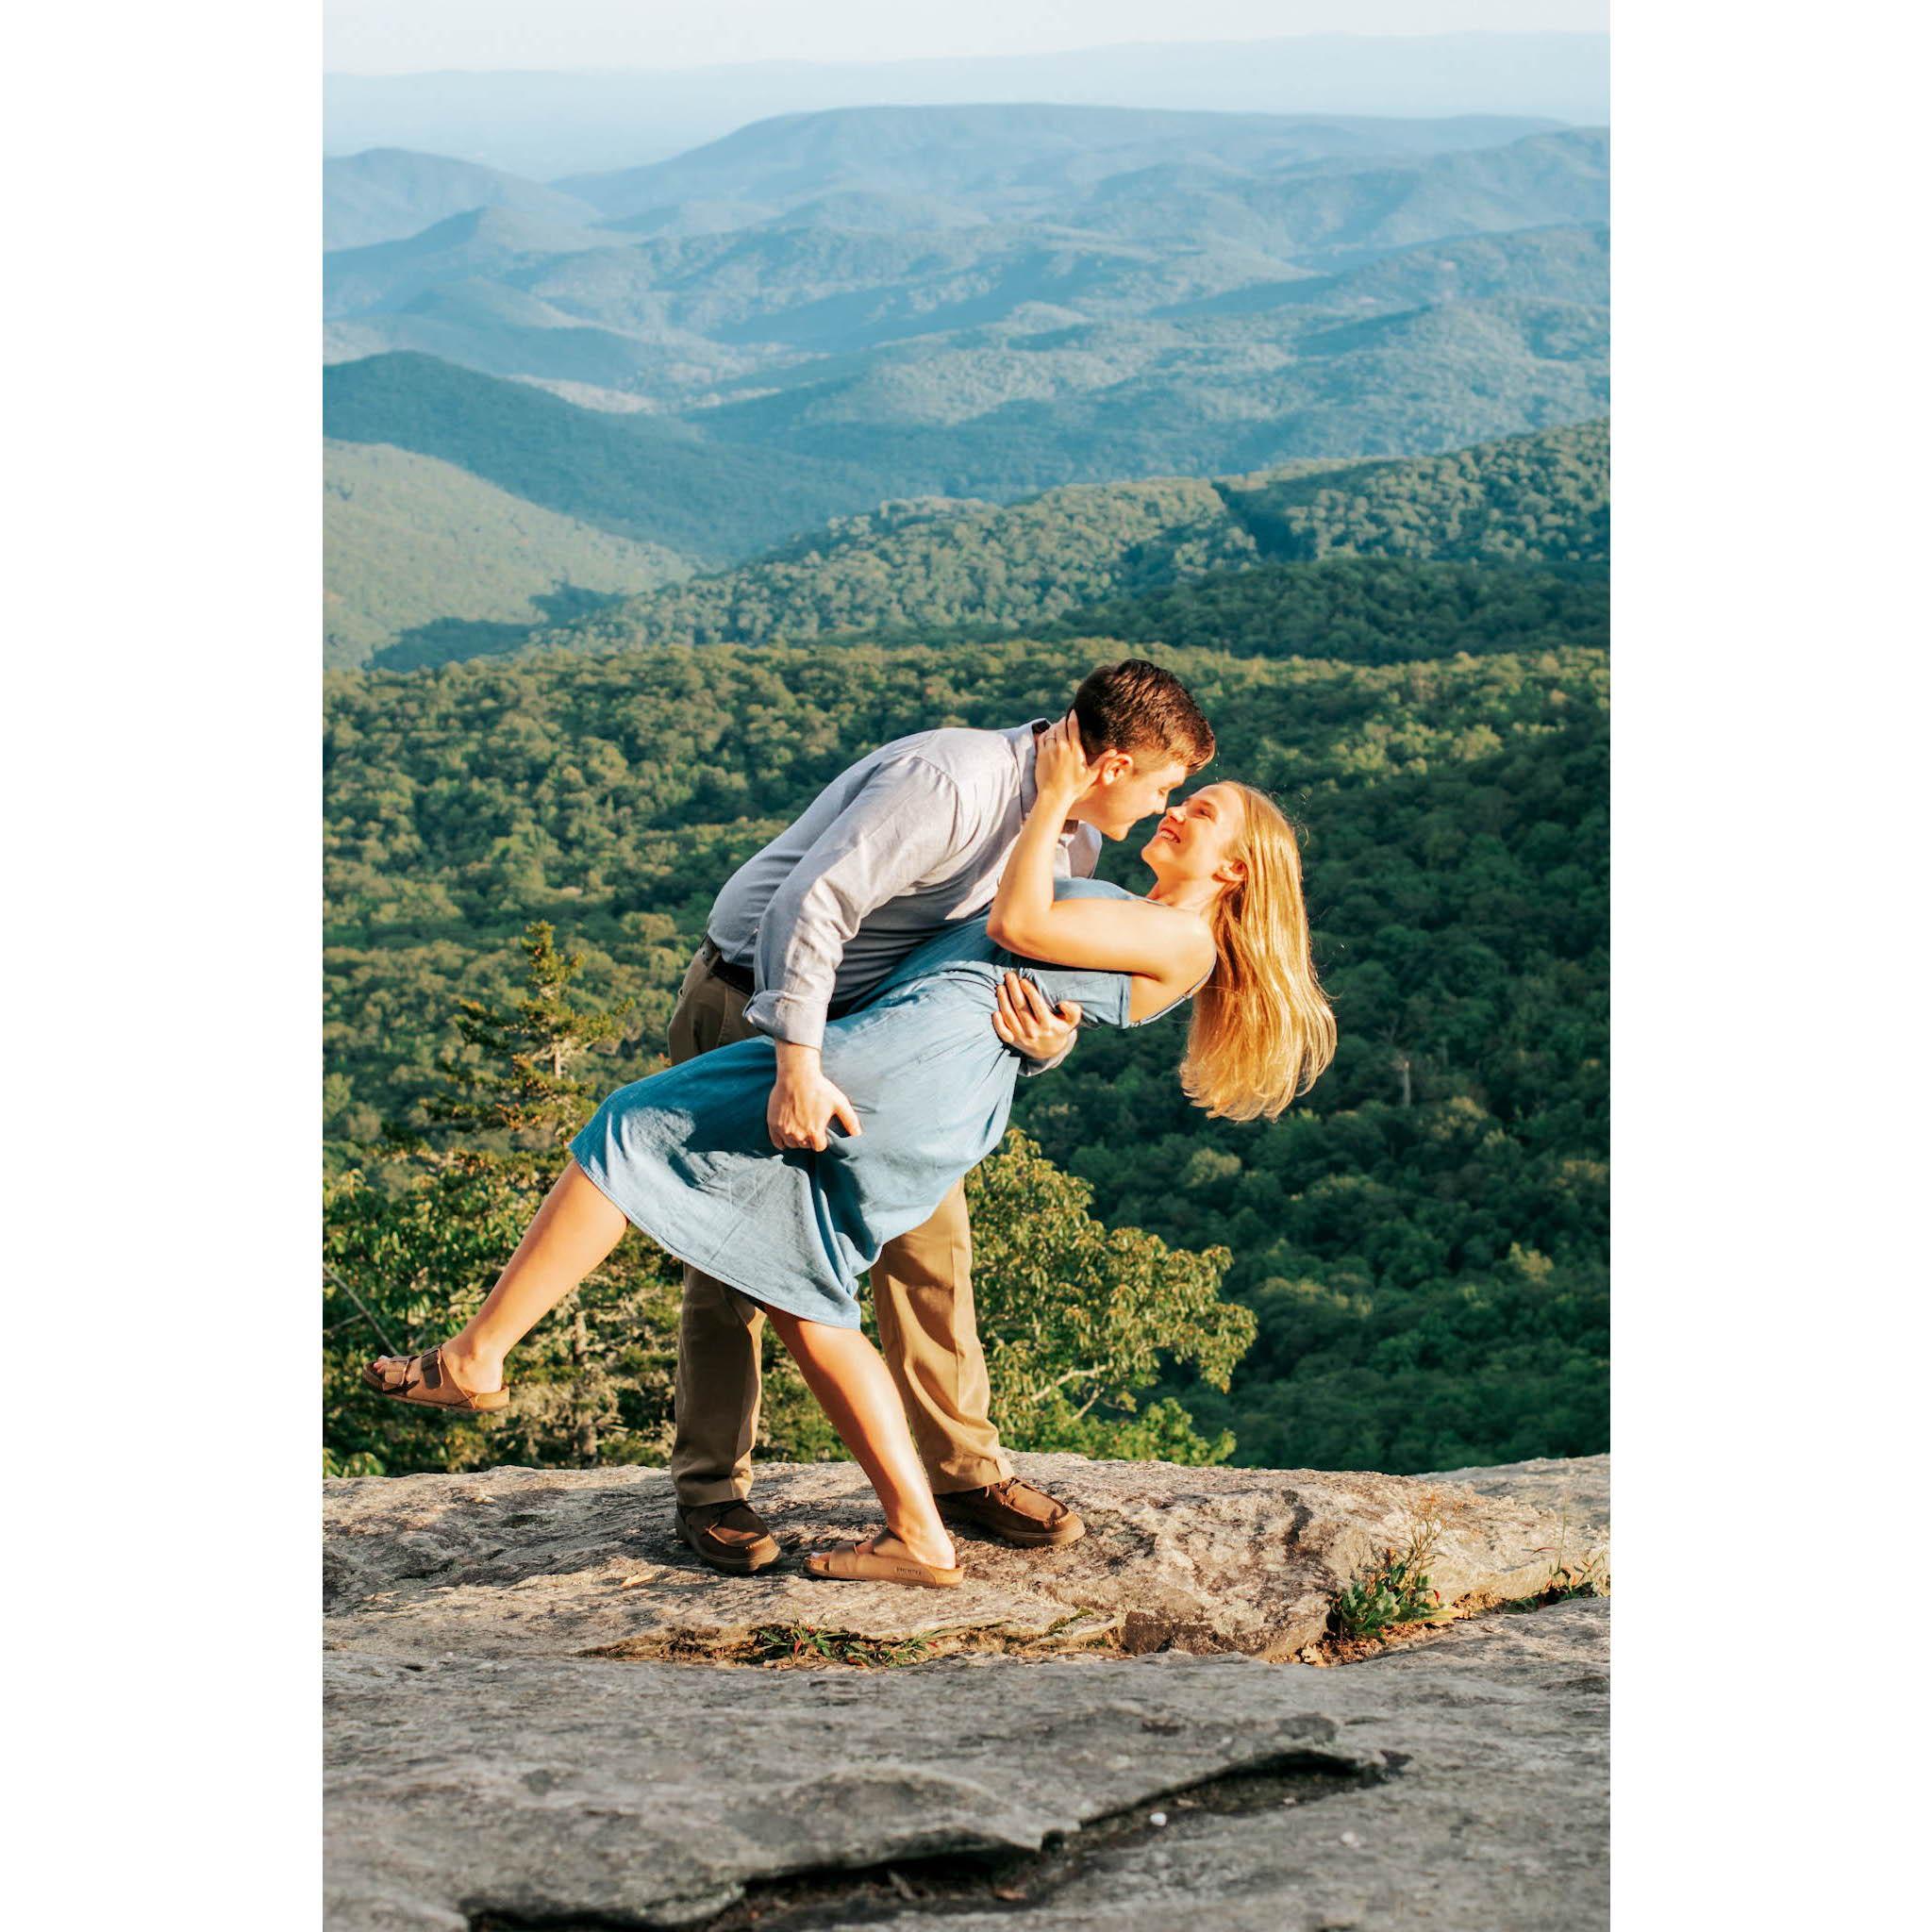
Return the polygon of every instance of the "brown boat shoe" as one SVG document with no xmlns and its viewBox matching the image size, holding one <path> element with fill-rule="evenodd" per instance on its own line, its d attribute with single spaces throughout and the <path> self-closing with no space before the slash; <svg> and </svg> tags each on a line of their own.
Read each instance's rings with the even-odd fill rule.
<svg viewBox="0 0 1932 1932">
<path fill-rule="evenodd" d="M 968 1524 L 984 1530 L 1002 1541 L 1020 1547 L 1059 1546 L 1076 1540 L 1086 1532 L 1083 1519 L 1066 1504 L 1016 1475 L 991 1485 L 937 1495 L 935 1499 L 941 1518 L 951 1523 Z"/>
<path fill-rule="evenodd" d="M 679 1537 L 710 1567 L 735 1574 L 752 1574 L 777 1561 L 781 1548 L 759 1515 L 742 1498 L 676 1509 L 676 1526 Z"/>
</svg>

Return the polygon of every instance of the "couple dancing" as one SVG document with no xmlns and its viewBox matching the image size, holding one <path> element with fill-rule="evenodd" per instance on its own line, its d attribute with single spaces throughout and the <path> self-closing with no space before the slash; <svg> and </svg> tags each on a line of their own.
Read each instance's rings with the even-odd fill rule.
<svg viewBox="0 0 1932 1932">
<path fill-rule="evenodd" d="M 1013 1475 L 989 1418 L 990 1387 L 973 1314 L 964 1175 L 1003 1139 L 1018 1075 L 1058 1064 L 1080 1024 L 1142 1025 L 1192 1000 L 1182 1088 L 1214 1116 L 1272 1118 L 1318 1076 L 1334 1051 L 1334 1022 L 1312 971 L 1296 841 L 1283 814 L 1257 790 L 1224 779 L 1168 806 L 1169 793 L 1213 756 L 1212 730 L 1177 678 L 1151 663 L 1128 659 L 1088 675 L 1064 719 L 1000 731 L 939 728 L 890 742 L 834 779 L 796 822 L 735 873 L 716 902 L 670 1024 L 673 1067 L 612 1093 L 571 1144 L 571 1157 L 491 1291 L 461 1333 L 419 1357 L 377 1358 L 364 1378 L 386 1396 L 472 1412 L 502 1408 L 507 1353 L 636 1226 L 686 1263 L 672 1465 L 680 1536 L 716 1568 L 748 1573 L 777 1559 L 779 1546 L 747 1501 L 759 1392 L 758 1333 L 767 1316 L 883 1505 L 885 1533 L 807 1560 L 812 1574 L 938 1587 L 962 1580 L 946 1523 L 970 1523 L 1023 1547 L 1070 1542 L 1084 1527 L 1069 1507 Z M 1159 825 L 1141 852 L 1153 879 L 1141 895 L 1091 877 L 1099 844 L 1159 811 Z M 859 1278 L 870 1270 L 883 1358 L 860 1331 Z"/>
</svg>

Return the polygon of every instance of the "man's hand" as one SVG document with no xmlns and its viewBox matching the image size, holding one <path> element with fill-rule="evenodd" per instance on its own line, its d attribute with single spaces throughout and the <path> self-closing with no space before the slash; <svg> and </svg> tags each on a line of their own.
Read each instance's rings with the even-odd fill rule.
<svg viewBox="0 0 1932 1932">
<path fill-rule="evenodd" d="M 1058 1017 L 1037 987 L 1029 980 L 1009 970 L 996 991 L 996 1009 L 991 1022 L 999 1038 L 1029 1058 L 1042 1061 L 1054 1059 L 1071 1043 L 1082 1012 L 1077 1002 L 1061 1003 Z"/>
<path fill-rule="evenodd" d="M 768 1131 L 774 1146 L 782 1150 L 825 1149 L 828 1123 L 836 1117 L 850 1137 L 863 1133 L 855 1110 L 842 1091 L 824 1075 L 819 1049 L 783 1041 L 776 1041 L 777 1073 L 767 1108 Z"/>
<path fill-rule="evenodd" d="M 1035 778 L 1037 795 L 1055 808 L 1074 804 L 1091 788 L 1096 774 L 1085 753 L 1074 714 L 1072 710 L 1036 738 Z"/>
</svg>

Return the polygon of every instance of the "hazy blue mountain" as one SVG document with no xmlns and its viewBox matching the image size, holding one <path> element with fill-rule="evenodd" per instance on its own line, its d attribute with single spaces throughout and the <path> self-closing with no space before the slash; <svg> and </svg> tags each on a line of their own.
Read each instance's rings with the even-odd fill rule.
<svg viewBox="0 0 1932 1932">
<path fill-rule="evenodd" d="M 504 208 L 563 225 L 595 218 L 596 210 L 547 186 L 473 162 L 395 147 L 378 147 L 325 160 L 324 247 L 330 250 L 360 247 L 414 235 L 450 215 L 482 208 Z"/>
<path fill-rule="evenodd" d="M 1287 459 L 1431 451 L 1602 414 L 1607 403 L 1607 314 L 1599 305 L 1500 296 L 1419 308 L 1348 301 L 1224 315 L 1081 324 L 1025 334 L 993 328 L 889 345 L 874 354 L 804 365 L 777 385 L 750 378 L 744 385 L 763 391 L 693 416 L 711 439 L 841 461 L 875 477 L 889 493 L 1008 496 L 1054 484 L 1181 472 L 1207 473 L 1253 468 Z"/>
<path fill-rule="evenodd" d="M 850 110 L 763 122 L 665 164 L 575 183 L 562 211 L 491 204 L 446 215 L 413 234 L 325 256 L 328 433 L 438 459 L 556 515 L 716 568 L 887 499 L 1015 499 L 1054 488 L 1441 452 L 1601 416 L 1608 404 L 1607 138 L 1605 131 L 1025 106 Z M 1139 580 L 1102 575 L 1092 595 L 1122 595 Z"/>
<path fill-rule="evenodd" d="M 1327 159 L 1368 160 L 1495 145 L 1548 126 L 1491 117 L 1439 122 L 1177 112 L 1027 103 L 1008 106 L 860 107 L 759 121 L 670 160 L 610 174 L 569 177 L 558 187 L 620 219 L 701 198 L 789 208 L 836 192 L 936 197 L 988 212 L 1047 213 L 1087 194 L 1108 179 L 1161 167 L 1199 167 L 1250 176 Z"/>
<path fill-rule="evenodd" d="M 1167 313 L 1174 319 L 1248 314 L 1283 307 L 1383 312 L 1507 295 L 1606 308 L 1609 299 L 1609 230 L 1599 223 L 1530 228 L 1421 243 L 1375 257 L 1365 265 L 1330 274 L 1305 275 L 1272 284 L 1257 284 L 1200 300 Z"/>
<path fill-rule="evenodd" d="M 1087 230 L 1152 241 L 1207 234 L 1241 241 L 1287 258 L 1406 246 L 1439 238 L 1607 219 L 1608 211 L 1608 136 L 1604 129 L 1581 129 L 1530 136 L 1493 148 L 1366 163 L 1331 160 L 1162 192 L 1158 182 L 1134 182 L 1129 193 L 1114 183 L 1099 201 L 1063 216 Z"/>
<path fill-rule="evenodd" d="M 581 383 L 618 392 L 657 386 L 666 372 L 668 346 L 589 325 L 523 291 L 487 281 L 465 281 L 428 290 L 396 313 L 374 313 L 327 325 L 325 331 L 325 362 L 338 363 L 397 352 L 409 352 L 497 375 Z"/>
<path fill-rule="evenodd" d="M 1039 102 L 1331 117 L 1526 117 L 1591 125 L 1609 118 L 1608 36 L 1591 33 L 1470 33 L 1413 36 L 1304 35 L 1265 41 L 1103 46 L 1055 54 L 874 63 L 761 62 L 663 73 L 440 73 L 392 76 L 326 75 L 325 90 L 325 150 L 339 156 L 379 145 L 426 149 L 546 179 L 595 170 L 625 169 L 715 140 L 749 121 L 875 101 L 944 105 Z"/>
<path fill-rule="evenodd" d="M 325 661 L 344 665 L 376 661 L 392 667 L 493 653 L 520 642 L 533 625 L 559 622 L 597 604 L 688 575 L 689 564 L 669 550 L 618 537 L 521 500 L 448 463 L 386 445 L 328 441 L 325 451 Z"/>
<path fill-rule="evenodd" d="M 476 280 L 515 281 L 519 272 L 551 258 L 610 245 L 608 237 L 581 226 L 499 207 L 480 207 L 451 216 L 404 239 L 329 252 L 324 258 L 325 315 L 331 319 L 400 308 L 441 284 Z"/>
<path fill-rule="evenodd" d="M 520 286 L 584 320 L 649 337 L 670 329 L 729 346 L 770 342 L 814 353 L 841 353 L 900 338 L 922 337 L 1009 321 L 1026 309 L 1052 308 L 1049 322 L 1133 313 L 1281 275 L 1282 261 L 1215 239 L 1177 247 L 1124 241 L 1066 228 L 1002 222 L 904 233 L 850 230 L 779 222 L 732 233 L 651 241 L 625 249 L 531 261 L 515 278 Z"/>
<path fill-rule="evenodd" d="M 630 397 L 703 440 L 839 466 L 870 481 L 852 509 L 885 495 L 973 494 L 1001 498 L 1065 482 L 1258 466 L 1289 458 L 1438 449 L 1600 413 L 1607 402 L 1607 135 L 1573 128 L 1441 151 L 1442 127 L 1251 116 L 984 106 L 924 113 L 864 108 L 763 123 L 666 165 L 576 186 L 618 225 L 568 225 L 508 209 L 470 210 L 408 239 L 327 258 L 328 359 L 412 351 L 489 372 Z"/>
</svg>

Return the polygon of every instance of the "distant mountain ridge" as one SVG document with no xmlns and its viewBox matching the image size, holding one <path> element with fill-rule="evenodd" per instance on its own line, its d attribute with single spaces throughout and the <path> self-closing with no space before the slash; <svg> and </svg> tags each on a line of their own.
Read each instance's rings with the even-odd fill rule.
<svg viewBox="0 0 1932 1932">
<path fill-rule="evenodd" d="M 1226 502 L 1192 531 L 1172 499 L 1187 481 L 1455 450 L 1600 418 L 1607 407 L 1608 150 L 1605 130 L 1490 119 L 1391 121 L 1024 104 L 841 109 L 769 119 L 660 163 L 548 185 L 427 155 L 389 152 L 330 166 L 336 231 L 371 234 L 426 214 L 423 226 L 325 254 L 325 415 L 330 437 L 457 466 L 477 485 L 475 529 L 515 527 L 513 501 L 566 521 L 530 541 L 591 575 L 557 576 L 577 601 L 533 603 L 542 572 L 479 570 L 475 598 L 425 615 L 427 587 L 453 584 L 457 484 L 391 460 L 389 516 L 415 536 L 341 544 L 330 633 L 338 658 L 408 649 L 430 658 L 514 645 L 516 625 L 623 624 L 592 601 L 639 588 L 597 540 L 621 540 L 714 574 L 755 558 L 758 582 L 662 593 L 702 633 L 748 625 L 775 598 L 784 624 L 928 623 L 934 608 L 874 612 L 831 560 L 802 605 L 782 589 L 785 545 L 837 520 L 874 515 L 881 502 L 978 499 L 992 507 L 1081 486 L 1133 487 L 1105 512 L 1149 547 L 1137 564 L 1107 565 L 1086 541 L 1077 497 L 1004 531 L 1037 582 L 1024 596 L 989 552 L 980 609 L 954 608 L 960 623 L 1050 622 L 1066 609 L 1243 562 Z M 933 556 L 891 555 L 891 573 L 956 567 L 975 542 L 968 524 L 920 514 Z M 1381 540 L 1400 556 L 1401 490 Z"/>
<path fill-rule="evenodd" d="M 598 210 L 542 184 L 472 162 L 397 148 L 377 148 L 324 160 L 324 247 L 327 250 L 359 247 L 415 235 L 443 218 L 475 209 L 500 207 L 564 223 L 595 217 Z"/>
<path fill-rule="evenodd" d="M 872 62 L 749 62 L 662 73 L 435 73 L 383 76 L 325 75 L 325 151 L 335 156 L 387 145 L 457 155 L 541 179 L 623 169 L 707 143 L 751 121 L 884 100 L 939 106 L 1042 102 L 1160 109 L 1340 117 L 1515 116 L 1592 125 L 1609 117 L 1608 37 L 1602 33 L 1473 32 L 1409 36 L 1316 34 L 1245 41 L 1099 45 L 1058 53 Z"/>
<path fill-rule="evenodd" d="M 494 375 L 599 392 L 716 445 L 865 476 L 870 487 L 824 509 L 858 510 L 887 495 L 1013 495 L 1081 480 L 1244 470 L 1292 458 L 1443 448 L 1600 414 L 1607 400 L 1607 140 L 1603 131 L 1482 121 L 1398 123 L 1017 105 L 934 109 L 855 108 L 759 123 L 667 163 L 570 183 L 568 196 L 446 214 L 416 234 L 325 257 L 325 358 L 333 363 L 406 351 Z"/>
<path fill-rule="evenodd" d="M 1112 178 L 1191 165 L 1252 175 L 1325 161 L 1354 161 L 1496 146 L 1562 124 L 1524 117 L 1469 116 L 1426 120 L 1217 113 L 1041 103 L 945 107 L 858 107 L 763 119 L 668 160 L 611 173 L 565 177 L 555 188 L 621 218 L 702 195 L 760 205 L 776 212 L 834 192 L 946 195 L 972 206 L 1042 207 Z"/>
</svg>

